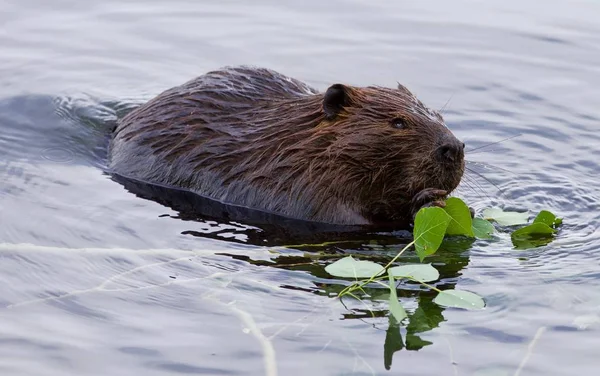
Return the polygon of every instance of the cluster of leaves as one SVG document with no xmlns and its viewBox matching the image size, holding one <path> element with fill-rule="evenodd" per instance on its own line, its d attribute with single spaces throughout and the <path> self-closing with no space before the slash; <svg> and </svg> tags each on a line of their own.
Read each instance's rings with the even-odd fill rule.
<svg viewBox="0 0 600 376">
<path fill-rule="evenodd" d="M 519 224 L 526 224 L 529 217 L 526 213 L 506 212 L 496 209 L 488 209 L 483 213 L 485 218 L 472 218 L 469 208 L 460 198 L 447 198 L 445 208 L 429 207 L 421 209 L 415 217 L 412 242 L 408 244 L 385 266 L 370 261 L 358 260 L 350 256 L 338 260 L 324 268 L 328 273 L 337 277 L 355 279 L 353 283 L 340 292 L 339 296 L 349 295 L 357 299 L 356 290 L 366 294 L 363 287 L 372 283 L 379 284 L 389 289 L 389 312 L 398 324 L 408 316 L 397 297 L 396 281 L 401 279 L 417 282 L 437 292 L 434 302 L 442 306 L 469 309 L 481 309 L 485 307 L 483 299 L 474 293 L 462 290 L 441 290 L 427 283 L 439 280 L 439 272 L 430 264 L 423 264 L 424 259 L 437 251 L 445 236 L 462 236 L 481 239 L 492 239 L 495 228 L 491 220 L 503 226 L 513 226 Z M 539 244 L 531 240 L 552 237 L 556 232 L 556 228 L 563 222 L 549 211 L 542 211 L 531 224 L 516 230 L 511 235 L 514 244 Z M 413 245 L 421 263 L 393 266 L 400 256 Z"/>
<path fill-rule="evenodd" d="M 509 212 L 505 212 L 499 209 L 486 209 L 483 213 L 484 218 L 494 221 L 503 226 L 507 226 L 526 225 L 516 230 L 511 233 L 511 239 L 515 248 L 529 248 L 549 243 L 554 237 L 558 228 L 562 223 L 562 219 L 557 217 L 552 213 L 546 210 L 542 210 L 535 218 L 531 224 L 528 224 L 529 215 L 527 213 Z"/>
</svg>

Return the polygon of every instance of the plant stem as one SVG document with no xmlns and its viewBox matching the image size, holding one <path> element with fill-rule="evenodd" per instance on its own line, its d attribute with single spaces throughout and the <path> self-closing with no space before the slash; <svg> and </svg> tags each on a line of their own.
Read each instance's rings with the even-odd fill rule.
<svg viewBox="0 0 600 376">
<path fill-rule="evenodd" d="M 433 290 L 438 292 L 439 293 L 443 291 L 439 289 L 434 286 L 430 285 L 426 283 L 410 277 L 402 277 L 408 279 L 412 281 L 417 282 Z"/>
<path fill-rule="evenodd" d="M 378 275 L 373 275 L 368 279 L 361 282 L 357 282 L 347 287 L 338 294 L 338 297 L 341 297 L 346 294 L 350 293 L 356 289 L 360 289 L 367 284 L 376 281 Z M 389 262 L 384 266 L 384 270 L 387 270 L 403 253 L 405 251 L 413 245 L 414 245 L 415 241 L 414 239 L 413 241 L 409 243 Z"/>
</svg>

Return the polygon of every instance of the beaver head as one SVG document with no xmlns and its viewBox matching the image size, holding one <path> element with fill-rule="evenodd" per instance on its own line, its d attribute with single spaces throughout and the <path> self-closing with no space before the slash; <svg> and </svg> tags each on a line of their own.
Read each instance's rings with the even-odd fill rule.
<svg viewBox="0 0 600 376">
<path fill-rule="evenodd" d="M 465 168 L 464 155 L 464 143 L 458 140 L 447 127 L 439 113 L 428 108 L 405 87 L 399 84 L 397 89 L 377 87 L 356 88 L 340 84 L 336 84 L 328 88 L 322 99 L 322 107 L 326 118 L 318 127 L 319 131 L 335 139 L 337 158 L 347 168 L 346 175 L 357 180 L 352 186 L 360 189 L 360 198 L 363 215 L 371 221 L 388 221 L 405 217 L 411 199 L 418 193 L 427 188 L 434 188 L 452 192 L 460 182 Z"/>
</svg>

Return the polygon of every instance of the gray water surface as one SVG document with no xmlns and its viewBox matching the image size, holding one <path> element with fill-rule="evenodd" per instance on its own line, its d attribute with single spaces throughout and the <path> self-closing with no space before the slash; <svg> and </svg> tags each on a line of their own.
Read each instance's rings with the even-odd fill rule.
<svg viewBox="0 0 600 376">
<path fill-rule="evenodd" d="M 148 1 L 0 0 L 0 344 L 0 374 L 5 375 L 554 375 L 596 375 L 600 361 L 600 267 L 599 198 L 600 3 L 593 1 L 442 1 L 402 2 L 380 1 Z M 531 250 L 514 250 L 507 230 L 492 241 L 449 240 L 431 260 L 442 272 L 438 287 L 469 290 L 483 296 L 488 306 L 482 311 L 447 310 L 432 303 L 433 294 L 408 284 L 398 292 L 413 321 L 399 332 L 389 331 L 385 300 L 343 305 L 334 296 L 344 285 L 322 270 L 334 257 L 349 253 L 389 259 L 407 240 L 398 235 L 351 239 L 334 245 L 285 247 L 288 234 L 265 232 L 249 223 L 195 217 L 124 186 L 105 173 L 107 133 L 120 115 L 162 91 L 222 65 L 259 65 L 277 70 L 323 90 L 333 83 L 394 86 L 401 81 L 431 107 L 443 109 L 448 126 L 467 144 L 470 172 L 456 193 L 478 211 L 492 206 L 536 212 L 547 208 L 565 219 L 556 241 Z M 475 149 L 507 138 L 497 145 Z"/>
</svg>

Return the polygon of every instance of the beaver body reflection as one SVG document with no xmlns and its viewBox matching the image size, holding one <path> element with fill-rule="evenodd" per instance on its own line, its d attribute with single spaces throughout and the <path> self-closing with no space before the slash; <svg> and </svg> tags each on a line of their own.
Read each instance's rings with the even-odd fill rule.
<svg viewBox="0 0 600 376">
<path fill-rule="evenodd" d="M 118 174 L 156 184 L 183 188 L 218 201 L 303 220 L 343 225 L 366 225 L 393 224 L 404 227 L 409 224 L 415 211 L 423 205 L 437 204 L 459 184 L 464 170 L 464 146 L 445 125 L 441 116 L 425 106 L 406 88 L 358 87 L 334 84 L 323 94 L 297 80 L 267 69 L 238 67 L 213 71 L 163 93 L 131 112 L 119 122 L 110 145 L 110 168 Z"/>
</svg>

